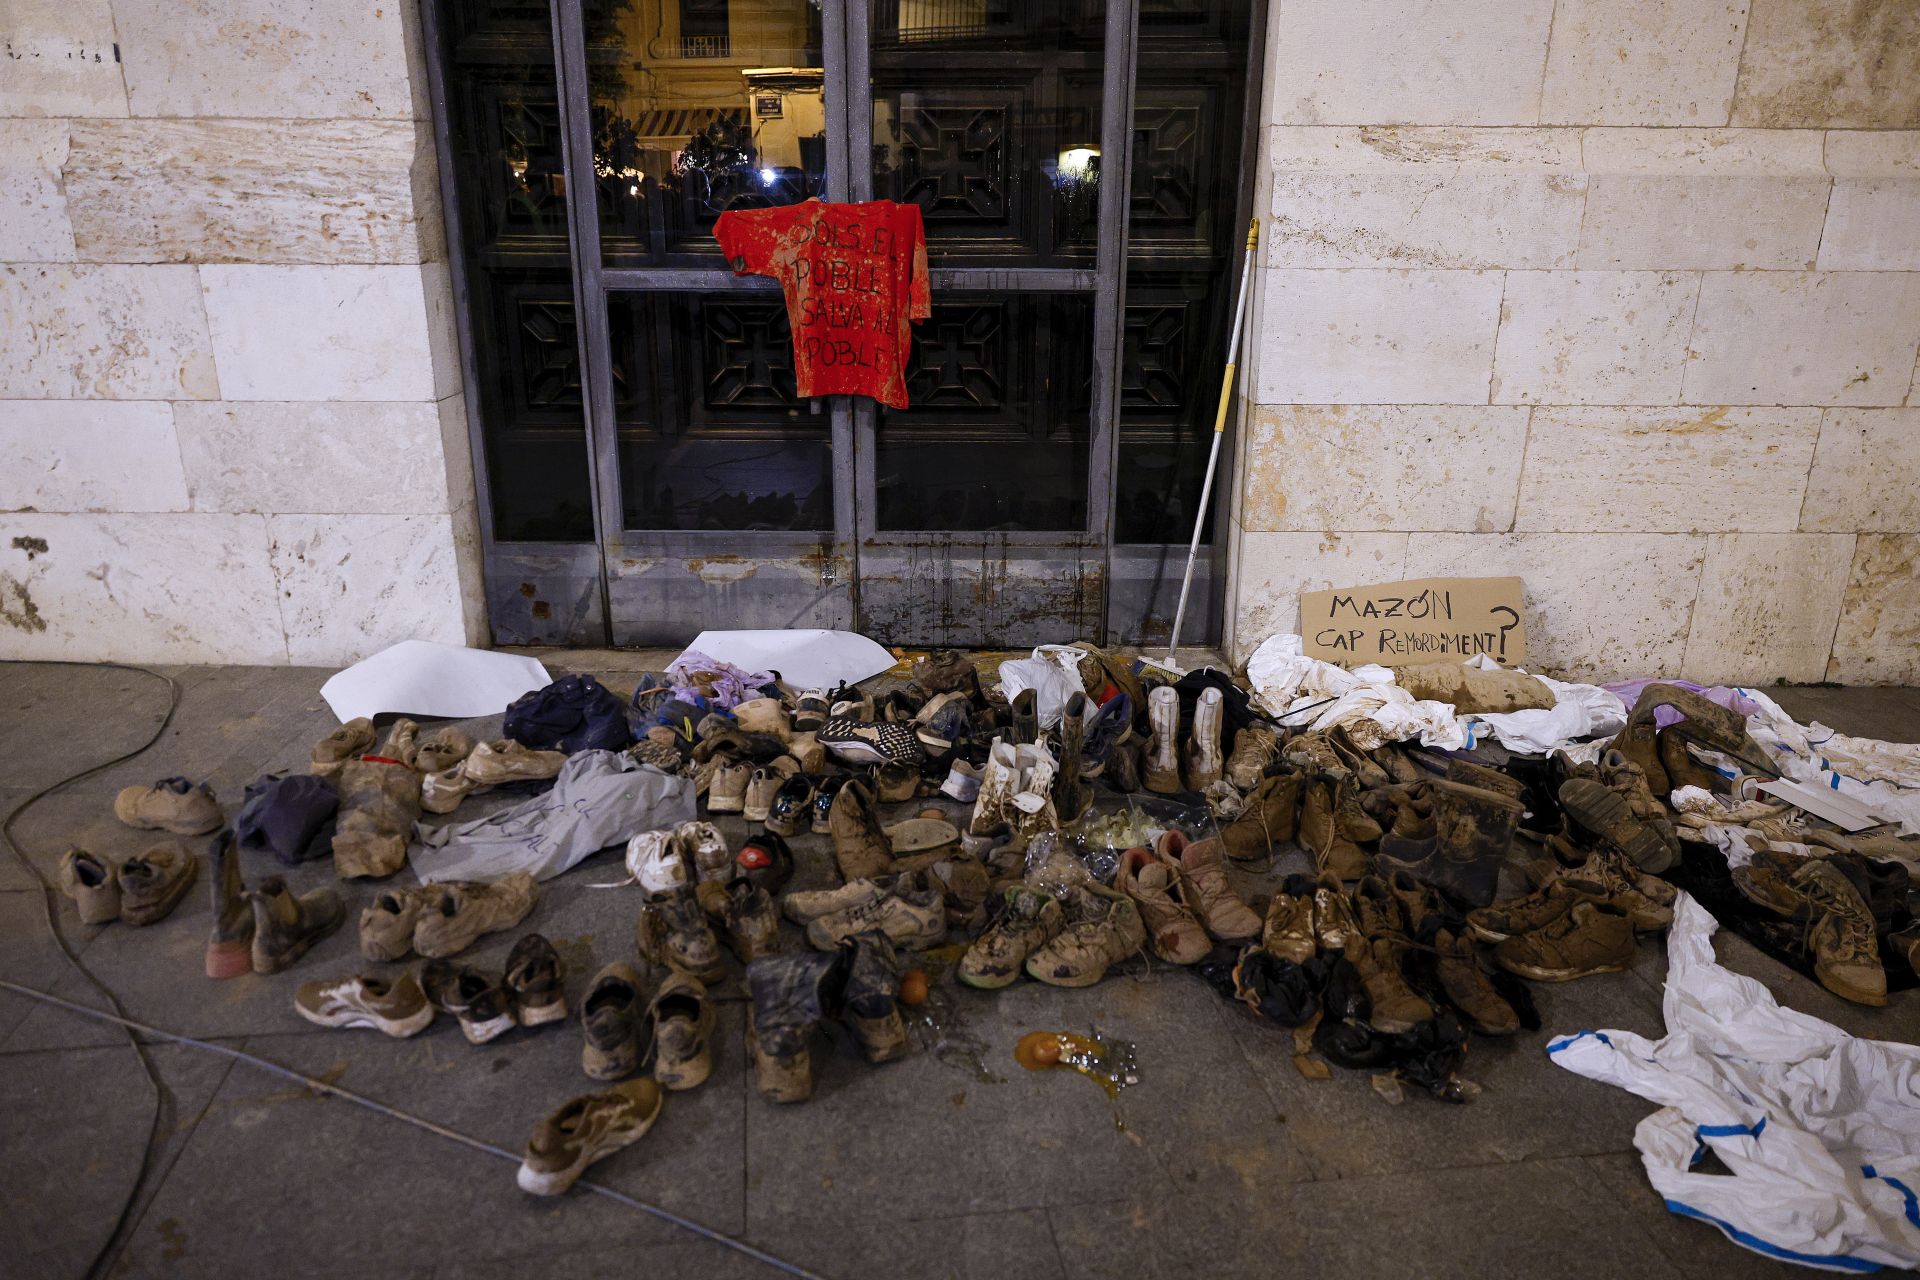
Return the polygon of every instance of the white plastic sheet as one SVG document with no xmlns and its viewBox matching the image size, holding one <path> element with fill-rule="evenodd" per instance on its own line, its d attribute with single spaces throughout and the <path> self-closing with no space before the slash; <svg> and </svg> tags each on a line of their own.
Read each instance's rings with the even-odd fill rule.
<svg viewBox="0 0 1920 1280">
<path fill-rule="evenodd" d="M 515 699 L 552 682 L 543 664 L 530 657 L 408 639 L 394 645 L 335 674 L 321 686 L 321 695 L 341 721 L 390 713 L 432 717 L 467 718 L 501 713 Z"/>
<path fill-rule="evenodd" d="M 1063 645 L 1043 645 L 1035 648 L 1029 658 L 1003 660 L 998 668 L 1002 689 L 1009 702 L 1026 689 L 1034 689 L 1037 717 L 1041 728 L 1051 728 L 1060 722 L 1065 705 L 1074 694 L 1086 692 L 1077 666 L 1086 651 Z"/>
<path fill-rule="evenodd" d="M 714 630 L 701 632 L 686 649 L 752 672 L 778 672 L 782 680 L 796 688 L 832 688 L 843 682 L 854 683 L 891 668 L 897 661 L 888 650 L 859 633 L 817 629 L 784 629 L 780 630 Z"/>
<path fill-rule="evenodd" d="M 1651 1182 L 1674 1213 L 1708 1222 L 1748 1249 L 1784 1261 L 1845 1272 L 1920 1266 L 1920 1047 L 1856 1038 L 1823 1021 L 1778 1005 L 1762 985 L 1716 964 L 1711 939 L 1718 923 L 1684 892 L 1676 904 L 1663 1006 L 1668 1035 L 1657 1043 L 1623 1030 L 1584 1031 L 1552 1041 L 1547 1050 L 1555 1064 L 1658 1103 L 1664 1108 L 1640 1122 L 1633 1137 Z M 1710 1148 L 1732 1176 L 1693 1171 Z"/>
</svg>

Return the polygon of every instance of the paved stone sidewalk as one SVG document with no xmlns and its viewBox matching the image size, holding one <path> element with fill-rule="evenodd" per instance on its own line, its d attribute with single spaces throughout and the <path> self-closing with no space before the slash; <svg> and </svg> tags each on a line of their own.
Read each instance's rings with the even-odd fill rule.
<svg viewBox="0 0 1920 1280">
<path fill-rule="evenodd" d="M 1536 990 L 1545 1027 L 1502 1044 L 1475 1039 L 1464 1072 L 1486 1090 L 1472 1106 L 1383 1102 L 1358 1072 L 1308 1082 L 1290 1064 L 1286 1037 L 1219 999 L 1192 974 L 1139 964 L 1082 993 L 1023 983 L 998 994 L 953 992 L 965 1029 L 988 1046 L 987 1073 L 925 1053 L 871 1069 L 844 1042 L 820 1059 L 816 1099 L 789 1109 L 760 1103 L 746 1079 L 738 972 L 723 987 L 716 1074 L 701 1090 L 674 1096 L 645 1142 L 594 1170 L 607 1183 L 830 1277 L 1542 1276 L 1785 1274 L 1704 1227 L 1668 1216 L 1641 1177 L 1630 1135 L 1646 1104 L 1552 1067 L 1541 1048 L 1552 1033 L 1604 1026 L 1659 1034 L 1660 944 L 1643 941 L 1635 971 Z M 511 1166 L 190 1046 L 153 1051 L 165 1088 L 158 1148 L 116 1276 L 765 1277 L 777 1272 L 596 1196 L 537 1202 L 515 1189 Z M 585 1087 L 575 1024 L 469 1047 L 448 1018 L 410 1042 L 309 1027 L 291 1009 L 300 981 L 361 967 L 350 926 L 285 975 L 211 983 L 199 972 L 210 908 L 200 886 L 170 920 L 150 929 L 60 927 L 139 1020 L 245 1049 L 513 1150 L 543 1113 Z M 152 1098 L 117 1030 L 0 994 L 0 1271 L 11 1277 L 78 1277 L 134 1181 Z M 115 789 L 178 772 L 208 779 L 230 807 L 260 771 L 297 767 L 334 720 L 318 697 L 321 669 L 171 668 L 182 694 L 173 725 L 151 751 L 35 805 L 15 828 L 20 844 L 46 875 L 70 843 L 122 858 L 144 845 L 110 815 Z M 140 742 L 166 705 L 158 680 L 110 668 L 0 665 L 0 806 Z M 604 855 L 550 885 L 524 928 L 547 933 L 569 962 L 574 993 L 598 965 L 632 956 L 633 898 L 586 885 L 619 877 L 618 860 Z M 1009 1054 L 1025 1031 L 1091 1027 L 1138 1042 L 1142 1082 L 1121 1096 L 1122 1130 L 1101 1091 L 1076 1077 L 1021 1072 Z M 31 877 L 0 856 L 0 974 L 91 1003 L 48 939 Z M 1920 1004 L 1910 992 L 1879 1012 L 1847 1005 L 1725 934 L 1722 961 L 1765 982 L 1785 1002 L 1864 1035 L 1920 1038 Z M 1789 711 L 1874 737 L 1920 739 L 1920 691 L 1779 689 Z M 554 669 L 635 670 L 629 655 L 546 655 Z M 801 844 L 799 886 L 828 880 L 824 837 Z M 489 940 L 463 959 L 499 966 L 518 930 Z M 293 874 L 296 889 L 333 880 L 324 862 Z M 372 891 L 355 885 L 346 891 L 354 915 Z"/>
</svg>

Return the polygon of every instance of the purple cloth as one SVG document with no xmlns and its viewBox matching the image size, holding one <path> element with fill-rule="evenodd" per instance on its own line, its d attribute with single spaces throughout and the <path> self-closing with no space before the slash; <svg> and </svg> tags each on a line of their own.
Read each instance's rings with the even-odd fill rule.
<svg viewBox="0 0 1920 1280">
<path fill-rule="evenodd" d="M 1647 686 L 1654 683 L 1666 683 L 1700 694 L 1718 705 L 1729 708 L 1743 716 L 1752 716 L 1761 710 L 1761 706 L 1738 689 L 1725 686 L 1706 686 L 1688 680 L 1668 680 L 1652 677 L 1613 682 L 1600 686 L 1620 697 L 1630 713 Z M 1656 709 L 1655 716 L 1656 726 L 1662 728 L 1685 720 L 1685 715 L 1670 707 L 1663 706 Z"/>
<path fill-rule="evenodd" d="M 763 696 L 761 687 L 774 684 L 774 677 L 768 673 L 751 673 L 698 652 L 689 650 L 679 656 L 668 668 L 666 674 L 673 683 L 672 694 L 691 703 L 704 695 L 713 706 L 729 711 L 742 702 Z M 689 677 L 695 672 L 713 677 L 710 690 L 694 684 Z"/>
</svg>

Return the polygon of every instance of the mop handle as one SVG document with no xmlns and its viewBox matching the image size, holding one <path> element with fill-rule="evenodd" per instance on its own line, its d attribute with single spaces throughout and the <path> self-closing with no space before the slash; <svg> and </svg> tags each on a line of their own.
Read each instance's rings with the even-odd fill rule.
<svg viewBox="0 0 1920 1280">
<path fill-rule="evenodd" d="M 1172 666 L 1189 595 L 1195 559 L 1207 516 L 1220 448 L 1231 401 L 1232 390 L 1237 371 L 1237 357 L 1249 290 L 1250 277 L 1259 238 L 1259 223 L 1257 217 L 1250 222 L 1233 324 L 1231 330 L 1208 460 L 1167 653 L 1167 663 Z"/>
</svg>

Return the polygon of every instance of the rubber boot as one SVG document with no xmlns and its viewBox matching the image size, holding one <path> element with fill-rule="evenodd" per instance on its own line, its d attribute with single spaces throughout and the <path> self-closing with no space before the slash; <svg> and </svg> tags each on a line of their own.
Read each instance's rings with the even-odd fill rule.
<svg viewBox="0 0 1920 1280">
<path fill-rule="evenodd" d="M 1060 823 L 1071 823 L 1079 818 L 1091 800 L 1091 788 L 1082 783 L 1081 770 L 1084 749 L 1085 717 L 1089 702 L 1083 693 L 1074 693 L 1064 708 L 1058 732 L 1057 768 L 1052 785 L 1053 804 Z"/>
<path fill-rule="evenodd" d="M 205 971 L 208 978 L 223 979 L 241 976 L 252 969 L 251 950 L 255 927 L 254 910 L 246 899 L 237 850 L 231 828 L 224 828 L 209 841 L 208 857 L 214 921 L 205 956 Z"/>
<path fill-rule="evenodd" d="M 1221 743 L 1223 696 L 1218 688 L 1206 688 L 1198 697 L 1185 755 L 1186 786 L 1191 791 L 1202 792 L 1221 777 L 1224 760 Z"/>
<path fill-rule="evenodd" d="M 980 780 L 974 806 L 967 830 L 972 835 L 985 835 L 1011 824 L 1009 808 L 1013 794 L 1019 787 L 1015 745 L 996 738 L 992 744 Z"/>
<path fill-rule="evenodd" d="M 1017 694 L 1011 705 L 1012 717 L 1011 740 L 1015 745 L 1035 743 L 1039 738 L 1039 723 L 1037 711 L 1037 698 L 1034 690 L 1026 689 Z"/>
<path fill-rule="evenodd" d="M 1178 756 L 1179 706 L 1178 693 L 1170 686 L 1159 686 L 1148 697 L 1148 710 L 1151 732 L 1144 765 L 1144 779 L 1147 790 L 1160 794 L 1178 794 L 1182 789 Z"/>
<path fill-rule="evenodd" d="M 281 877 L 273 877 L 247 895 L 253 907 L 254 929 L 251 951 L 252 969 L 257 974 L 268 975 L 289 968 L 315 944 L 340 926 L 346 915 L 340 895 L 331 889 L 318 889 L 295 898 Z"/>
</svg>

